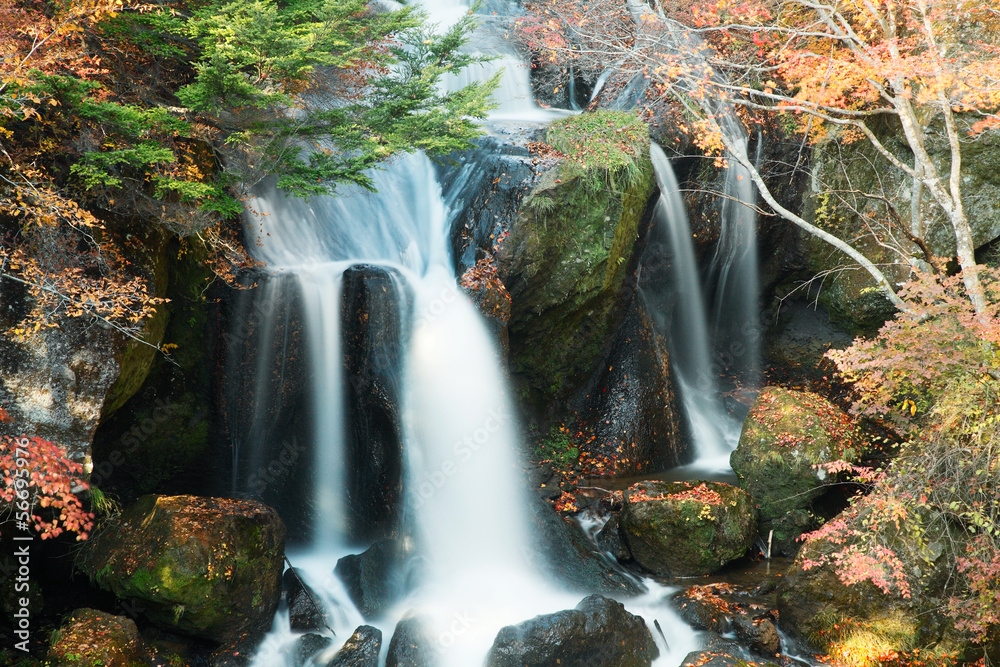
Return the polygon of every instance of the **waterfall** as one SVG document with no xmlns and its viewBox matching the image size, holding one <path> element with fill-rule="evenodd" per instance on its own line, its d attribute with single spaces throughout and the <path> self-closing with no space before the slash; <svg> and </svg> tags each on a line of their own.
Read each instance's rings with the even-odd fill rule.
<svg viewBox="0 0 1000 667">
<path fill-rule="evenodd" d="M 650 153 L 660 194 L 654 212 L 655 229 L 643 260 L 647 263 L 659 253 L 669 253 L 673 293 L 676 300 L 671 313 L 664 313 L 671 306 L 666 302 L 663 284 L 657 293 L 645 288 L 642 293 L 648 310 L 661 316 L 654 319 L 671 342 L 672 371 L 694 443 L 696 458 L 692 471 L 728 469 L 728 458 L 739 437 L 740 423 L 725 413 L 720 402 L 711 349 L 712 345 L 702 288 L 689 223 L 677 180 L 669 159 L 655 142 L 650 145 Z M 658 248 L 657 239 L 664 239 L 662 248 Z"/>
<path fill-rule="evenodd" d="M 714 337 L 724 364 L 744 386 L 755 387 L 760 381 L 760 340 L 758 266 L 756 235 L 756 210 L 757 193 L 748 170 L 735 160 L 730 161 L 724 175 L 724 196 L 721 203 L 720 218 L 720 235 L 710 267 L 710 275 L 715 287 L 714 304 Z M 745 130 L 732 113 L 720 114 L 719 123 L 722 130 L 746 154 L 748 142 Z M 758 163 L 762 142 L 757 139 Z"/>
<path fill-rule="evenodd" d="M 308 361 L 312 443 L 308 493 L 309 541 L 289 548 L 289 557 L 332 614 L 333 650 L 339 647 L 364 620 L 332 569 L 340 557 L 365 549 L 351 534 L 351 501 L 347 493 L 347 429 L 352 416 L 345 410 L 345 393 L 351 389 L 345 375 L 343 333 L 353 315 L 342 308 L 345 274 L 361 263 L 398 277 L 399 343 L 403 350 L 398 374 L 404 498 L 398 531 L 419 572 L 411 591 L 376 621 L 387 645 L 397 620 L 412 610 L 431 620 L 430 636 L 443 667 L 464 667 L 481 664 L 500 627 L 575 606 L 583 595 L 562 590 L 545 572 L 530 543 L 524 472 L 518 462 L 519 430 L 494 345 L 477 310 L 456 284 L 449 249 L 449 222 L 454 216 L 444 201 L 430 160 L 421 154 L 400 156 L 373 175 L 377 194 L 343 186 L 336 197 L 290 198 L 265 185 L 248 203 L 247 234 L 258 241 L 256 252 L 270 273 L 257 297 L 281 303 L 291 301 L 290 288 L 299 306 Z M 654 632 L 661 654 L 656 665 L 674 667 L 697 645 L 696 635 L 668 606 L 670 590 L 650 582 L 648 595 L 626 602 L 631 611 L 659 621 L 669 634 L 669 646 Z M 255 658 L 253 667 L 294 667 L 298 633 L 290 631 L 288 613 L 281 610 Z M 515 73 L 494 120 L 507 118 L 552 119 L 533 104 L 523 64 L 504 68 L 508 76 Z M 454 16 L 461 6 L 444 2 L 429 8 L 434 17 Z M 262 377 L 275 371 L 263 362 L 255 366 Z M 259 429 L 266 420 L 259 416 L 246 422 Z M 267 313 L 278 305 L 272 302 L 257 309 Z M 266 379 L 253 384 L 265 391 L 270 385 Z M 270 288 L 272 281 L 281 282 L 285 289 Z M 478 75 L 489 76 L 492 70 L 484 66 Z M 241 450 L 240 456 L 262 456 Z M 255 397 L 253 405 L 269 402 Z"/>
</svg>

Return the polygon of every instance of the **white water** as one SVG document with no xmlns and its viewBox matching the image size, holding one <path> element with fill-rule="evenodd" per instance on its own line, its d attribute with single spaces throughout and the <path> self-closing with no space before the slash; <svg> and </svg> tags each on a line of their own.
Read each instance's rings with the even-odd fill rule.
<svg viewBox="0 0 1000 667">
<path fill-rule="evenodd" d="M 288 555 L 333 616 L 334 643 L 324 656 L 337 649 L 364 620 L 331 570 L 340 557 L 363 550 L 348 543 L 344 487 L 344 402 L 341 352 L 340 287 L 343 270 L 354 264 L 373 264 L 397 270 L 405 280 L 415 304 L 399 311 L 410 330 L 402 393 L 406 505 L 403 530 L 421 565 L 421 583 L 377 624 L 383 632 L 383 660 L 396 621 L 413 610 L 432 618 L 431 639 L 443 667 L 480 665 L 500 628 L 542 614 L 575 607 L 583 595 L 563 591 L 531 556 L 522 472 L 517 459 L 519 432 L 492 341 L 477 311 L 457 286 L 451 268 L 447 223 L 450 217 L 427 157 L 409 154 L 374 175 L 377 195 L 343 187 L 336 198 L 289 199 L 271 189 L 250 202 L 250 208 L 264 215 L 247 218 L 249 231 L 260 229 L 259 257 L 274 271 L 286 274 L 298 284 L 314 381 L 310 390 L 316 416 L 313 502 L 315 513 L 312 543 Z M 645 617 L 662 654 L 655 665 L 673 667 L 698 646 L 697 636 L 668 606 L 670 590 L 647 581 L 648 593 L 627 602 L 628 609 Z M 532 100 L 525 67 L 506 54 L 501 64 L 506 72 L 500 107 L 491 119 L 550 120 L 555 114 L 538 109 Z M 287 612 L 281 611 L 254 660 L 254 667 L 292 667 L 298 634 L 290 631 Z M 443 0 L 429 7 L 435 19 L 448 23 L 468 8 L 459 2 Z M 667 634 L 669 647 L 652 627 L 656 618 Z M 491 64 L 473 75 L 487 77 L 494 71 Z M 264 291 L 268 298 L 283 298 L 280 291 Z"/>
<path fill-rule="evenodd" d="M 700 476 L 704 473 L 729 469 L 729 456 L 739 440 L 741 424 L 724 411 L 720 402 L 711 351 L 711 341 L 703 293 L 693 246 L 691 230 L 678 183 L 669 159 L 655 142 L 651 144 L 650 153 L 660 194 L 654 213 L 655 224 L 660 225 L 669 240 L 677 305 L 669 328 L 673 366 L 673 373 L 694 443 L 696 460 L 684 468 L 682 472 Z"/>
<path fill-rule="evenodd" d="M 290 274 L 298 283 L 312 362 L 317 368 L 312 389 L 317 416 L 314 502 L 317 507 L 313 545 L 289 556 L 335 615 L 336 648 L 363 622 L 332 570 L 338 558 L 361 549 L 348 547 L 343 496 L 343 402 L 340 351 L 340 276 L 351 263 L 370 263 L 396 269 L 404 276 L 415 299 L 412 315 L 403 394 L 408 529 L 423 566 L 423 582 L 379 623 L 387 646 L 397 619 L 414 609 L 434 620 L 433 638 L 443 667 L 480 665 L 500 627 L 576 605 L 582 596 L 560 590 L 529 557 L 528 518 L 517 457 L 518 433 L 493 344 L 475 308 L 457 287 L 449 259 L 446 209 L 429 160 L 420 154 L 402 157 L 377 176 L 379 194 L 346 191 L 338 198 L 290 199 L 272 191 L 253 200 L 252 207 L 265 215 L 252 221 L 262 229 L 259 253 L 272 269 Z M 659 619 L 672 645 L 661 645 L 660 665 L 674 666 L 696 645 L 695 634 L 667 608 L 665 589 L 653 586 L 652 592 L 628 604 L 631 611 Z M 256 667 L 292 667 L 296 634 L 289 629 L 287 614 L 279 614 L 254 663 Z"/>
</svg>

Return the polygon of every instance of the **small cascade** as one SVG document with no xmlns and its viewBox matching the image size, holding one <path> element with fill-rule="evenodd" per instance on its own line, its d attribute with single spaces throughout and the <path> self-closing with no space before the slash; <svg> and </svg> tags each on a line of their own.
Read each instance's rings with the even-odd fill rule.
<svg viewBox="0 0 1000 667">
<path fill-rule="evenodd" d="M 735 160 L 730 161 L 724 177 L 724 193 L 720 213 L 720 235 L 710 267 L 709 276 L 715 290 L 713 302 L 714 324 L 713 335 L 723 364 L 744 387 L 756 387 L 760 380 L 760 339 L 758 265 L 756 234 L 756 210 L 757 192 L 748 170 Z M 732 113 L 719 116 L 719 125 L 745 155 L 748 143 L 745 130 Z M 762 141 L 758 140 L 757 149 L 759 154 Z"/>
<path fill-rule="evenodd" d="M 689 468 L 700 470 L 723 470 L 728 468 L 728 458 L 739 437 L 740 424 L 726 413 L 721 404 L 711 350 L 711 340 L 703 293 L 688 220 L 678 183 L 669 159 L 656 143 L 651 143 L 650 153 L 660 194 L 654 213 L 655 229 L 647 253 L 654 256 L 659 252 L 669 252 L 674 299 L 673 306 L 664 302 L 664 294 L 651 293 L 648 288 L 642 291 L 648 309 L 661 315 L 658 324 L 670 339 L 673 373 L 694 443 L 696 460 Z M 666 248 L 656 248 L 659 239 Z M 643 263 L 653 258 L 646 256 Z"/>
<path fill-rule="evenodd" d="M 247 221 L 260 227 L 260 257 L 269 258 L 280 279 L 292 279 L 299 290 L 313 376 L 310 392 L 314 405 L 312 540 L 289 551 L 289 557 L 331 611 L 338 647 L 363 620 L 338 578 L 330 574 L 339 557 L 360 551 L 351 534 L 349 513 L 355 510 L 345 494 L 345 431 L 352 416 L 345 413 L 342 332 L 349 325 L 340 306 L 345 274 L 360 262 L 382 268 L 400 276 L 411 301 L 400 305 L 399 317 L 407 322 L 400 335 L 405 346 L 401 390 L 405 496 L 399 529 L 418 564 L 412 590 L 377 623 L 388 640 L 398 619 L 412 611 L 429 620 L 431 636 L 441 667 L 463 667 L 481 663 L 500 628 L 543 614 L 574 607 L 582 596 L 562 590 L 545 573 L 530 540 L 524 474 L 518 463 L 519 432 L 492 341 L 477 310 L 457 286 L 447 248 L 449 217 L 430 161 L 420 154 L 399 158 L 382 174 L 378 196 L 349 190 L 338 198 L 290 199 L 273 190 L 259 193 L 251 205 L 265 216 Z M 671 646 L 662 643 L 660 665 L 672 667 L 697 644 L 694 633 L 664 605 L 670 590 L 652 585 L 650 594 L 629 603 L 630 610 L 658 619 L 671 633 Z M 298 633 L 290 631 L 287 614 L 280 613 L 254 663 L 255 667 L 293 667 Z M 282 298 L 281 290 L 260 290 L 265 298 Z M 455 632 L 457 617 L 465 623 Z"/>
</svg>

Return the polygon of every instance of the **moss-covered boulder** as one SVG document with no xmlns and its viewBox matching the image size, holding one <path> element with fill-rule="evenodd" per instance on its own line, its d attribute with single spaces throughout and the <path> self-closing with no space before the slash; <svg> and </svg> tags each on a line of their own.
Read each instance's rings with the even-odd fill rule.
<svg viewBox="0 0 1000 667">
<path fill-rule="evenodd" d="M 695 481 L 687 482 L 644 481 L 632 485 L 624 493 L 624 506 L 619 519 L 621 532 L 636 562 L 654 573 L 669 576 L 692 576 L 712 573 L 731 561 L 745 555 L 752 545 L 756 536 L 757 514 L 749 494 L 739 488 L 724 483 Z"/>
<path fill-rule="evenodd" d="M 81 553 L 77 564 L 95 583 L 123 599 L 137 600 L 147 618 L 165 628 L 221 642 L 231 641 L 244 634 L 262 633 L 269 627 L 280 597 L 285 527 L 275 511 L 254 501 L 185 496 L 145 496 L 94 534 Z"/>
<path fill-rule="evenodd" d="M 829 401 L 815 394 L 768 386 L 760 394 L 744 423 L 738 447 L 731 455 L 730 461 L 742 487 L 751 493 L 759 509 L 761 536 L 767 536 L 773 529 L 772 548 L 774 552 L 793 553 L 796 547 L 795 539 L 805 531 L 816 527 L 810 509 L 834 480 L 832 475 L 815 466 L 836 461 L 854 461 L 861 455 L 862 447 L 855 421 Z"/>
<path fill-rule="evenodd" d="M 567 156 L 543 175 L 523 204 L 498 257 L 500 275 L 511 297 L 509 332 L 512 370 L 519 381 L 529 406 L 542 413 L 574 391 L 591 375 L 623 306 L 619 294 L 631 267 L 641 222 L 654 189 L 647 125 L 635 114 L 621 112 L 595 112 L 556 121 L 548 129 L 546 141 Z"/>
<path fill-rule="evenodd" d="M 122 616 L 116 616 L 90 608 L 83 608 L 72 612 L 53 636 L 46 663 L 52 667 L 147 667 L 150 663 L 150 656 L 133 620 Z"/>
</svg>

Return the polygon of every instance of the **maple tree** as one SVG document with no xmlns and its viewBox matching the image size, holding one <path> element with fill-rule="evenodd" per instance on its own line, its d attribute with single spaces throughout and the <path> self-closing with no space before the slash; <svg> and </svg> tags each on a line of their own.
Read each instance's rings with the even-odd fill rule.
<svg viewBox="0 0 1000 667">
<path fill-rule="evenodd" d="M 1000 504 L 996 491 L 1000 484 L 1000 415 L 997 411 L 1000 374 L 1000 269 L 983 269 L 979 275 L 987 307 L 977 310 L 960 276 L 920 274 L 902 288 L 901 295 L 911 307 L 898 313 L 871 340 L 857 339 L 849 349 L 827 353 L 858 393 L 853 412 L 889 426 L 904 442 L 897 457 L 885 469 L 868 469 L 840 461 L 824 466 L 829 473 L 849 472 L 868 492 L 853 499 L 847 511 L 802 539 L 826 541 L 833 548 L 803 561 L 804 569 L 830 564 L 846 585 L 869 581 L 884 593 L 906 599 L 915 595 L 924 582 L 913 572 L 932 567 L 942 548 L 958 574 L 950 583 L 948 609 L 958 629 L 977 640 L 988 640 L 1000 627 Z"/>
<path fill-rule="evenodd" d="M 745 134 L 734 119 L 749 115 L 792 119 L 809 143 L 867 141 L 887 164 L 910 179 L 910 227 L 879 239 L 905 262 L 917 270 L 929 269 L 924 241 L 928 220 L 941 213 L 952 229 L 967 296 L 980 311 L 987 306 L 974 253 L 974 241 L 962 196 L 962 152 L 967 142 L 998 129 L 1000 53 L 1000 2 L 960 0 L 791 0 L 787 2 L 720 0 L 714 3 L 678 8 L 655 2 L 650 6 L 635 1 L 622 5 L 602 0 L 537 0 L 527 4 L 531 13 L 519 26 L 526 45 L 545 62 L 569 63 L 598 72 L 613 67 L 624 81 L 635 74 L 649 81 L 647 97 L 670 98 L 684 110 L 687 128 L 706 151 L 737 162 L 748 171 L 763 199 L 778 214 L 847 254 L 867 271 L 887 298 L 900 309 L 908 307 L 879 267 L 851 243 L 809 222 L 777 201 L 746 149 Z M 857 193 L 887 218 L 901 219 L 890 193 Z M 885 129 L 895 123 L 907 151 L 892 150 L 885 136 Z M 938 163 L 927 146 L 935 141 L 947 147 L 947 161 Z"/>
<path fill-rule="evenodd" d="M 78 495 L 89 487 L 83 479 L 83 466 L 68 459 L 65 450 L 40 438 L 17 438 L 0 435 L 0 518 L 7 518 L 22 531 L 30 527 L 39 533 L 42 539 L 55 538 L 65 532 L 76 532 L 78 540 L 86 540 L 93 525 L 93 514 L 85 510 Z"/>
</svg>

